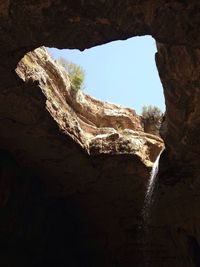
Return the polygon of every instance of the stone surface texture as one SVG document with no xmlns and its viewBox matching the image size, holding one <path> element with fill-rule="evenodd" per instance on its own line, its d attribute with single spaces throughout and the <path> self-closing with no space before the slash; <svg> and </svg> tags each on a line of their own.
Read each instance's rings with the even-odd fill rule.
<svg viewBox="0 0 200 267">
<path fill-rule="evenodd" d="M 144 132 L 141 124 L 141 120 L 134 110 L 110 103 L 99 101 L 87 95 L 81 89 L 77 92 L 71 88 L 70 79 L 64 68 L 52 59 L 45 48 L 41 47 L 32 52 L 28 53 L 19 63 L 15 71 L 25 83 L 37 83 L 42 92 L 46 98 L 46 108 L 58 125 L 60 130 L 69 136 L 86 151 L 89 155 L 108 154 L 132 154 L 139 157 L 147 166 L 151 166 L 159 152 L 163 146 L 163 142 L 159 137 Z"/>
<path fill-rule="evenodd" d="M 195 0 L 187 1 L 170 0 L 114 1 L 67 0 L 22 1 L 1 0 L 0 5 L 0 90 L 0 204 L 1 208 L 0 233 L 0 266 L 88 266 L 131 267 L 136 266 L 165 267 L 200 266 L 200 231 L 199 170 L 200 82 L 200 2 Z M 47 55 L 43 47 L 25 56 L 15 72 L 18 63 L 25 54 L 41 46 L 84 49 L 112 41 L 146 34 L 153 35 L 157 44 L 156 62 L 163 86 L 166 104 L 166 112 L 161 131 L 166 149 L 161 155 L 158 179 L 148 221 L 143 222 L 141 214 L 151 163 L 156 157 L 155 146 L 161 142 L 159 138 L 143 132 L 137 116 L 133 111 L 114 105 L 104 104 L 81 93 L 74 96 L 69 89 L 68 78 Z"/>
</svg>

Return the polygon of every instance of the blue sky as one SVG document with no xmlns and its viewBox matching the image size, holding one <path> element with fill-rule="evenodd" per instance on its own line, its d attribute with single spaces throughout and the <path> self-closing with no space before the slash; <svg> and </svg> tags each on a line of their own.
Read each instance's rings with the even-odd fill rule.
<svg viewBox="0 0 200 267">
<path fill-rule="evenodd" d="M 65 49 L 61 50 L 54 48 L 49 49 L 54 58 L 63 57 L 82 66 L 85 72 L 84 92 L 98 99 L 118 104 L 135 109 L 138 114 L 140 113 L 143 105 L 156 105 L 163 111 L 165 111 L 165 106 L 164 101 L 163 90 L 156 67 L 155 60 L 156 47 L 155 40 L 149 36 L 143 37 L 134 37 L 124 41 L 116 41 L 92 48 L 87 49 L 82 52 L 76 49 Z"/>
</svg>

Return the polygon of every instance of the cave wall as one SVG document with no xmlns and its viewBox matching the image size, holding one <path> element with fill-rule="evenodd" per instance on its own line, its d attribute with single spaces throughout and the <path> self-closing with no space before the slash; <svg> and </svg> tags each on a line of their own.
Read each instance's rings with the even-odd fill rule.
<svg viewBox="0 0 200 267">
<path fill-rule="evenodd" d="M 0 113 L 1 183 L 1 211 L 2 217 L 0 229 L 1 245 L 1 265 L 6 266 L 28 265 L 38 266 L 52 263 L 53 266 L 137 266 L 199 266 L 199 224 L 199 136 L 199 85 L 200 3 L 196 1 L 110 1 L 78 1 L 13 1 L 3 0 L 0 4 L 0 71 L 1 75 L 0 84 L 1 91 L 0 98 L 1 107 Z M 167 151 L 161 156 L 159 177 L 155 200 L 148 225 L 148 234 L 141 230 L 141 214 L 146 184 L 149 174 L 149 168 L 133 155 L 98 155 L 91 157 L 84 152 L 81 147 L 60 131 L 57 125 L 46 109 L 46 98 L 36 83 L 24 83 L 14 72 L 18 62 L 26 53 L 42 45 L 61 48 L 76 48 L 83 49 L 111 41 L 146 34 L 150 34 L 156 39 L 158 50 L 156 60 L 164 91 L 166 103 L 166 115 L 161 131 Z M 49 166 L 48 172 L 44 166 Z"/>
</svg>

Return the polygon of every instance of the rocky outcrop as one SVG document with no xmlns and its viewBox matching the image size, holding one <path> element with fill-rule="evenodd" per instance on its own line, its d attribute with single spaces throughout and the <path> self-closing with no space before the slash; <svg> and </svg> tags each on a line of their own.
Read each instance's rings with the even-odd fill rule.
<svg viewBox="0 0 200 267">
<path fill-rule="evenodd" d="M 142 127 L 140 117 L 136 114 L 134 110 L 117 105 L 99 101 L 87 95 L 81 91 L 75 91 L 71 86 L 69 78 L 64 68 L 56 63 L 49 55 L 46 49 L 43 47 L 27 54 L 19 63 L 16 71 L 20 78 L 26 83 L 37 83 L 41 89 L 46 98 L 46 108 L 58 125 L 61 131 L 68 135 L 86 151 L 89 155 L 93 154 L 130 154 L 137 155 L 147 166 L 151 166 L 151 163 L 155 161 L 156 157 L 163 146 L 163 142 L 159 137 L 145 133 Z"/>
<path fill-rule="evenodd" d="M 47 265 L 60 266 L 64 265 L 79 266 L 154 266 L 199 266 L 199 224 L 199 147 L 198 143 L 199 131 L 199 49 L 200 45 L 199 18 L 200 3 L 196 1 L 161 0 L 151 1 L 81 1 L 16 1 L 2 0 L 0 4 L 0 71 L 1 75 L 0 84 L 1 91 L 0 98 L 0 130 L 1 188 L 0 192 L 1 212 L 0 230 L 1 258 L 1 266 L 42 266 Z M 148 157 L 142 158 L 141 140 L 145 140 L 144 148 L 147 154 L 156 139 L 147 135 L 137 137 L 138 130 L 123 125 L 121 134 L 119 129 L 105 129 L 106 137 L 100 128 L 108 128 L 109 117 L 111 107 L 107 107 L 109 113 L 102 127 L 95 120 L 93 116 L 88 118 L 80 105 L 70 106 L 62 93 L 53 87 L 54 81 L 49 84 L 50 90 L 45 85 L 48 80 L 43 66 L 39 66 L 36 61 L 32 62 L 31 56 L 26 56 L 36 68 L 36 73 L 29 64 L 21 64 L 20 79 L 14 71 L 21 58 L 28 52 L 42 45 L 51 47 L 83 49 L 111 41 L 150 33 L 155 38 L 158 49 L 156 60 L 164 90 L 166 105 L 166 113 L 161 132 L 166 148 L 165 152 L 161 155 L 159 176 L 155 199 L 148 224 L 148 237 L 144 238 L 144 231 L 140 230 L 141 211 L 145 192 L 145 185 L 149 176 Z M 70 124 L 65 105 L 74 114 L 74 123 Z M 43 64 L 51 64 L 50 60 L 44 59 Z M 57 73 L 49 73 L 50 77 L 57 77 Z M 133 116 L 127 109 L 126 117 Z M 128 142 L 124 148 L 124 142 L 128 135 Z M 55 96 L 55 107 L 52 100 Z M 58 109 L 58 103 L 62 108 Z"/>
<path fill-rule="evenodd" d="M 4 254 L 10 256 L 8 260 L 3 256 L 3 261 L 7 264 L 16 266 L 23 258 L 24 266 L 29 262 L 38 266 L 51 263 L 55 266 L 67 264 L 78 266 L 112 266 L 112 261 L 123 262 L 125 258 L 132 263 L 133 257 L 123 256 L 125 248 L 129 242 L 133 243 L 134 253 L 141 262 L 142 254 L 137 252 L 138 241 L 134 235 L 141 235 L 137 228 L 141 223 L 141 214 L 146 184 L 152 163 L 163 146 L 162 140 L 158 137 L 145 133 L 141 126 L 139 117 L 133 110 L 112 104 L 102 102 L 88 96 L 82 92 L 76 93 L 71 89 L 69 79 L 64 69 L 51 59 L 45 48 L 39 48 L 23 57 L 16 68 L 16 72 L 21 79 L 15 87 L 5 88 L 0 99 L 2 108 L 1 113 L 3 124 L 1 124 L 1 149 L 0 154 L 2 175 L 1 179 L 0 204 L 5 214 L 0 225 L 2 242 L 5 247 Z M 128 238 L 129 231 L 135 233 Z M 22 256 L 25 249 L 27 257 Z M 17 248 L 12 250 L 12 243 Z"/>
</svg>

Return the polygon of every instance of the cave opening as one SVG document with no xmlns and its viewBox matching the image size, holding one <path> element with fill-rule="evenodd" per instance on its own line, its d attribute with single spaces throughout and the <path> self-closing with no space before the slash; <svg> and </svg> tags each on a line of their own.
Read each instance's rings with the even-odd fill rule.
<svg viewBox="0 0 200 267">
<path fill-rule="evenodd" d="M 37 229 L 34 229 L 34 225 L 30 224 L 31 234 L 29 234 L 29 229 L 24 227 L 22 249 L 27 239 L 31 239 L 35 232 L 39 235 L 33 240 L 33 245 L 40 242 L 41 232 L 47 237 L 41 245 L 42 257 L 39 250 L 34 251 L 37 256 L 33 260 L 33 264 L 38 265 L 46 261 L 55 265 L 51 256 L 55 250 L 55 262 L 59 259 L 66 261 L 66 250 L 69 263 L 75 266 L 99 266 L 95 265 L 104 252 L 101 237 L 103 230 L 107 228 L 107 224 L 114 225 L 112 216 L 99 227 L 99 236 L 91 238 L 97 231 L 95 227 L 91 231 L 83 219 L 88 216 L 80 213 L 85 209 L 90 220 L 98 204 L 101 210 L 102 203 L 101 198 L 109 201 L 112 190 L 116 192 L 116 197 L 112 201 L 117 204 L 118 199 L 127 206 L 127 193 L 132 197 L 136 182 L 141 175 L 139 168 L 135 171 L 137 164 L 145 166 L 145 176 L 148 175 L 148 171 L 163 145 L 160 139 L 145 134 L 140 124 L 140 117 L 128 108 L 123 110 L 113 105 L 106 104 L 102 107 L 101 103 L 81 94 L 75 97 L 76 103 L 66 89 L 70 86 L 62 77 L 62 73 L 47 56 L 44 48 L 39 48 L 27 54 L 18 66 L 17 74 L 25 81 L 24 88 L 34 90 L 35 94 L 31 96 L 33 111 L 37 104 L 40 113 L 34 125 L 37 130 L 41 128 L 39 140 L 29 136 L 29 140 L 33 141 L 30 147 L 30 154 L 35 158 L 35 149 L 39 150 L 38 155 L 40 164 L 38 168 L 44 168 L 47 174 L 45 178 L 41 178 L 47 188 L 49 175 L 53 183 L 56 179 L 55 186 L 50 185 L 47 189 L 49 197 L 43 201 L 43 191 L 35 201 L 34 191 L 31 196 L 38 206 L 33 208 L 33 212 L 28 213 L 26 206 L 22 208 L 25 222 L 30 217 L 33 222 L 39 216 L 37 212 L 39 206 L 42 208 L 38 211 L 44 214 Z M 85 92 L 91 94 L 86 89 L 98 87 L 105 88 L 104 84 L 110 87 L 104 90 L 112 96 L 117 95 L 119 99 L 128 95 L 127 99 L 132 101 L 132 107 L 136 109 L 134 99 L 139 100 L 137 96 L 133 97 L 129 95 L 127 91 L 128 84 L 134 93 L 139 93 L 143 101 L 142 105 L 155 104 L 155 95 L 151 92 L 150 87 L 155 87 L 147 81 L 145 77 L 151 77 L 151 72 L 145 71 L 142 64 L 138 61 L 134 70 L 122 60 L 129 58 L 130 52 L 126 55 L 122 52 L 117 52 L 121 57 L 121 63 L 114 62 L 115 56 L 110 55 L 111 67 L 104 64 L 102 66 L 110 76 L 114 75 L 109 82 L 102 80 L 102 85 L 96 77 L 94 86 L 85 87 Z M 59 145 L 59 160 L 53 157 L 57 155 L 56 140 L 58 133 L 52 126 L 50 133 L 45 127 L 54 120 L 48 119 L 44 121 L 47 115 L 37 101 L 39 92 L 35 90 L 38 85 L 46 98 L 42 103 L 57 123 L 59 129 L 69 136 L 87 150 L 88 155 L 102 155 L 102 161 L 92 156 L 93 164 L 91 168 L 89 159 L 82 154 L 76 159 L 77 157 L 70 139 L 66 145 L 65 141 Z M 93 192 L 97 192 L 95 182 L 105 178 L 105 186 L 110 188 L 105 194 L 100 187 L 96 202 L 93 207 L 87 204 L 94 200 Z M 101 71 L 96 71 L 101 55 L 96 60 L 92 61 L 92 67 L 98 76 L 102 77 Z M 147 90 L 142 92 L 137 86 L 136 77 L 145 82 L 142 87 Z M 114 102 L 127 106 L 131 105 L 109 98 L 103 100 Z M 83 196 L 85 190 L 86 194 L 91 189 L 92 193 L 86 201 Z M 50 199 L 51 189 L 54 195 L 58 195 L 59 199 Z M 111 156 L 114 163 L 110 165 L 109 158 L 104 158 L 105 154 Z M 121 191 L 121 180 L 123 176 L 125 188 Z M 149 96 L 153 96 L 154 103 L 144 101 L 144 99 L 151 101 Z M 103 210 L 102 215 L 110 214 L 109 207 L 107 211 Z M 116 95 L 117 90 L 113 80 L 119 85 L 119 91 Z M 137 73 L 138 68 L 143 70 L 143 75 Z M 109 178 L 113 180 L 110 185 L 106 185 Z M 117 225 L 116 233 L 121 226 L 121 222 Z M 111 71 L 117 66 L 118 73 Z M 139 183 L 139 191 L 144 186 Z M 104 52 L 103 62 L 107 59 Z M 45 137 L 50 135 L 50 142 Z M 80 212 L 77 204 L 81 203 Z M 131 81 L 127 84 L 128 75 Z M 138 223 L 137 217 L 133 226 Z M 137 232 L 135 225 L 132 231 Z M 66 147 L 73 151 L 65 151 Z M 137 207 L 141 207 L 140 199 Z M 145 55 L 144 46 L 141 50 Z M 29 134 L 27 130 L 22 133 Z M 32 247 L 32 243 L 30 243 L 30 252 Z M 132 57 L 130 65 L 134 61 Z M 110 92 L 109 88 L 115 91 Z M 138 107 L 137 112 L 141 113 Z M 66 199 L 61 199 L 64 195 Z M 48 217 L 48 223 L 45 222 Z M 113 173 L 116 168 L 117 172 Z M 120 210 L 116 212 L 120 214 Z"/>
<path fill-rule="evenodd" d="M 69 136 L 85 150 L 89 155 L 96 154 L 134 154 L 136 151 L 141 156 L 143 161 L 148 164 L 154 162 L 158 154 L 164 145 L 160 135 L 160 127 L 163 120 L 164 102 L 161 85 L 154 59 L 156 51 L 154 39 L 149 36 L 145 37 L 131 38 L 125 41 L 117 41 L 88 49 L 83 52 L 75 50 L 59 50 L 41 47 L 25 55 L 18 65 L 16 71 L 19 77 L 27 83 L 39 86 L 43 94 L 47 98 L 46 108 L 58 125 L 60 130 Z M 84 91 L 74 88 L 75 84 L 70 73 L 59 60 L 65 58 L 80 68 L 79 65 L 87 72 Z M 142 106 L 151 108 L 140 115 Z M 145 141 L 147 152 L 143 158 L 143 148 Z M 91 88 L 96 90 L 92 94 Z M 111 99 L 114 95 L 118 98 Z M 134 105 L 138 102 L 137 109 Z M 141 55 L 145 60 L 141 61 Z M 136 47 L 133 46 L 136 40 Z M 135 98 L 137 101 L 131 101 Z M 151 65 L 152 69 L 148 69 Z M 118 104 L 111 104 L 114 102 Z"/>
<path fill-rule="evenodd" d="M 200 68 L 199 1 L 105 1 L 101 0 L 93 1 L 78 0 L 74 1 L 42 1 L 1 1 L 0 17 L 1 21 L 1 117 L 0 186 L 0 207 L 1 211 L 0 232 L 0 266 L 82 266 L 130 267 L 137 266 L 200 266 L 200 260 L 199 173 L 200 79 L 199 74 Z M 26 58 L 33 60 L 19 66 L 18 77 L 13 73 L 17 63 L 24 54 L 42 45 L 63 48 L 73 48 L 84 49 L 114 40 L 119 40 L 152 33 L 158 45 L 157 64 L 166 97 L 166 117 L 162 135 L 167 148 L 161 156 L 154 204 L 149 224 L 148 240 L 143 239 L 144 234 L 140 226 L 141 211 L 150 170 L 156 154 L 163 144 L 155 137 L 145 133 L 139 128 L 134 128 L 132 117 L 126 116 L 117 117 L 111 109 L 107 108 L 103 115 L 90 112 L 91 105 L 75 105 L 80 103 L 72 103 L 71 98 L 66 99 L 61 78 L 58 83 L 53 79 L 59 72 L 56 68 L 50 71 L 50 61 L 47 57 L 44 63 L 39 61 L 46 52 L 42 51 Z M 127 95 L 131 105 L 112 99 L 104 100 L 132 107 L 139 113 L 142 105 L 157 105 L 153 92 L 154 86 L 147 82 L 145 74 L 139 79 L 148 85 L 142 87 L 147 91 L 142 94 L 142 104 L 137 108 L 138 98 L 129 95 L 125 83 L 127 76 L 120 73 L 112 79 L 120 78 L 123 82 L 119 95 L 115 86 L 105 90 L 106 81 L 97 89 L 98 82 L 95 78 L 95 84 L 87 89 L 110 92 L 113 87 L 121 101 Z M 123 72 L 129 70 L 126 63 L 119 65 Z M 154 97 L 153 102 L 144 102 L 145 98 L 150 100 L 150 95 Z M 87 148 L 90 154 L 85 153 L 81 147 Z M 94 61 L 93 71 L 99 63 Z M 140 87 L 134 86 L 136 92 L 140 91 Z"/>
<path fill-rule="evenodd" d="M 165 110 L 165 105 L 162 85 L 158 73 L 155 61 L 155 54 L 157 51 L 155 40 L 150 36 L 143 36 L 141 37 L 135 37 L 122 41 L 115 41 L 87 49 L 82 52 L 76 49 L 63 49 L 49 48 L 48 50 L 53 58 L 57 60 L 61 59 L 61 58 L 81 66 L 85 73 L 83 89 L 85 93 L 100 100 L 117 104 L 136 110 L 137 114 L 141 114 L 143 106 L 157 106 L 163 113 Z"/>
</svg>

